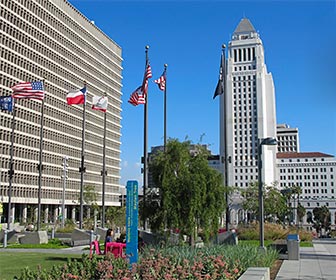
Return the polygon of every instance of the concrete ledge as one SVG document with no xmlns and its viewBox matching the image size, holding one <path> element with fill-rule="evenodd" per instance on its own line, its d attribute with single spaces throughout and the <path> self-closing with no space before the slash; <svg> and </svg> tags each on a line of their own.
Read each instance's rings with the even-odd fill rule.
<svg viewBox="0 0 336 280">
<path fill-rule="evenodd" d="M 17 232 L 14 230 L 10 231 L 8 231 L 7 234 L 7 243 L 18 243 L 18 232 Z M 0 233 L 0 243 L 3 243 L 4 241 L 4 230 L 1 230 Z"/>
<path fill-rule="evenodd" d="M 270 280 L 270 269 L 267 267 L 249 267 L 245 272 L 238 280 Z"/>
<path fill-rule="evenodd" d="M 48 236 L 46 231 L 39 231 L 35 232 L 26 232 L 24 236 L 20 237 L 19 240 L 20 244 L 47 244 L 48 242 Z"/>
<path fill-rule="evenodd" d="M 79 229 L 74 229 L 74 230 L 71 235 L 71 240 L 72 246 L 76 246 L 89 245 L 90 243 L 91 233 L 92 232 Z M 93 240 L 98 240 L 99 242 L 100 236 L 101 235 L 95 235 L 97 234 L 93 233 Z"/>
</svg>

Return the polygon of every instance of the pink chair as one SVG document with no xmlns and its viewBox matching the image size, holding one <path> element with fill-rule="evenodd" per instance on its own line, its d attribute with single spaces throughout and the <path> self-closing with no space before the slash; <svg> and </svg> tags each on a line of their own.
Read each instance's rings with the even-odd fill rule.
<svg viewBox="0 0 336 280">
<path fill-rule="evenodd" d="M 91 257 L 93 253 L 97 254 L 98 255 L 102 255 L 103 253 L 101 252 L 99 244 L 97 240 L 93 241 L 92 241 L 90 245 L 90 257 Z M 93 250 L 94 247 L 94 251 Z"/>
<path fill-rule="evenodd" d="M 111 253 L 117 258 L 118 257 L 125 258 L 124 249 L 125 247 L 126 249 L 126 244 L 122 243 L 114 242 L 107 242 L 106 245 L 105 252 L 108 253 L 110 252 Z"/>
</svg>

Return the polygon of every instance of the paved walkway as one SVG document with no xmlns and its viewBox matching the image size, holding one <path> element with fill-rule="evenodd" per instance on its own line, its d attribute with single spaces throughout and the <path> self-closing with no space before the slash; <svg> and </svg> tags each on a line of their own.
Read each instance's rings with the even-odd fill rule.
<svg viewBox="0 0 336 280">
<path fill-rule="evenodd" d="M 336 240 L 320 239 L 322 240 L 313 241 L 313 247 L 308 248 L 304 247 L 300 248 L 300 260 L 297 261 L 293 260 L 284 260 L 284 261 L 277 275 L 276 280 L 336 280 Z"/>
</svg>

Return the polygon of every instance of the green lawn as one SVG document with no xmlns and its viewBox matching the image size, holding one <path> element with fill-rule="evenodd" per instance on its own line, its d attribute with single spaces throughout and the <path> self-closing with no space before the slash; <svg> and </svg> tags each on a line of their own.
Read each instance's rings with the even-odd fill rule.
<svg viewBox="0 0 336 280">
<path fill-rule="evenodd" d="M 32 269 L 37 267 L 41 264 L 43 269 L 51 269 L 53 265 L 63 264 L 66 263 L 69 258 L 74 258 L 81 259 L 81 255 L 61 254 L 35 253 L 26 252 L 26 253 L 12 252 L 0 252 L 0 280 L 8 280 L 20 275 L 23 268 L 28 267 Z"/>
</svg>

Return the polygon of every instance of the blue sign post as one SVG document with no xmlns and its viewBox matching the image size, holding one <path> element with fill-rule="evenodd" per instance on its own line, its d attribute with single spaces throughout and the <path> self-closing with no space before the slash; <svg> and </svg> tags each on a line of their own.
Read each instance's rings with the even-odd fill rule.
<svg viewBox="0 0 336 280">
<path fill-rule="evenodd" d="M 138 261 L 138 181 L 127 181 L 127 185 L 126 187 L 127 191 L 126 206 L 126 255 L 129 257 L 130 265 Z"/>
</svg>

